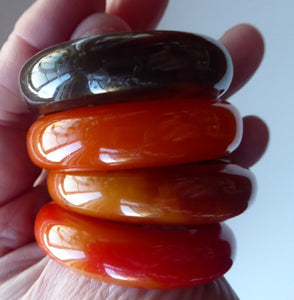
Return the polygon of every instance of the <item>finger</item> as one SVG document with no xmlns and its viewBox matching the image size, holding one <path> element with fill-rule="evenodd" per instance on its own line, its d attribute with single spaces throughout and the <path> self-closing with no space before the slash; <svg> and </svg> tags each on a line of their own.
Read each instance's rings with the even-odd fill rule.
<svg viewBox="0 0 294 300">
<path fill-rule="evenodd" d="M 118 17 L 110 14 L 100 13 L 96 13 L 91 15 L 82 21 L 78 26 L 72 35 L 71 39 L 75 39 L 90 36 L 110 33 L 121 32 L 131 31 L 130 27 L 125 21 Z"/>
<path fill-rule="evenodd" d="M 31 163 L 26 150 L 26 130 L 22 130 L 18 128 L 3 126 L 0 125 L 0 184 L 1 188 L 0 201 L 0 206 L 2 210 L 1 205 L 21 194 L 31 187 L 35 179 L 40 172 L 38 168 Z"/>
<path fill-rule="evenodd" d="M 46 202 L 51 201 L 45 187 L 37 187 L 39 188 L 32 189 L 25 193 L 21 196 L 14 199 L 1 207 L 0 214 L 0 257 L 14 249 L 18 248 L 27 244 L 34 241 L 34 220 L 36 215 L 39 210 Z"/>
<path fill-rule="evenodd" d="M 19 98 L 18 83 L 18 77 L 19 71 L 25 61 L 39 50 L 56 43 L 59 43 L 68 39 L 77 25 L 87 16 L 98 11 L 104 11 L 105 4 L 105 0 L 71 0 L 70 6 L 67 0 L 53 0 L 47 1 L 43 0 L 39 0 L 26 11 L 19 20 L 16 25 L 8 40 L 4 45 L 0 54 L 0 93 L 2 101 L 0 103 L 0 119 L 8 121 L 13 117 L 9 113 L 17 114 L 28 113 L 26 106 Z"/>
<path fill-rule="evenodd" d="M 168 0 L 141 0 L 137 1 L 131 0 L 108 0 L 106 7 L 106 12 L 118 16 L 127 22 L 134 31 L 149 30 L 155 29 L 161 19 L 168 4 Z"/>
<path fill-rule="evenodd" d="M 2 294 L 1 295 L 1 290 L 3 290 L 3 286 L 8 278 L 12 278 L 22 271 L 26 270 L 35 264 L 45 256 L 41 249 L 35 243 L 31 243 L 21 248 L 14 252 L 4 256 L 4 257 L 0 258 L 0 299 L 4 298 Z M 5 299 L 14 299 L 9 297 Z M 20 294 L 19 299 L 22 298 Z"/>
<path fill-rule="evenodd" d="M 240 89 L 245 85 L 255 72 L 260 64 L 262 60 L 264 52 L 264 44 L 263 39 L 260 33 L 253 27 L 249 25 L 245 24 L 241 24 L 234 27 L 226 32 L 220 40 L 228 50 L 232 58 L 234 67 L 234 74 L 232 83 L 229 89 L 225 94 L 224 99 L 229 97 Z"/>
<path fill-rule="evenodd" d="M 249 167 L 255 164 L 262 156 L 266 150 L 269 140 L 269 131 L 266 125 L 262 120 L 257 117 L 253 116 L 248 116 L 243 119 L 243 137 L 239 146 L 236 150 L 226 157 L 229 159 L 229 160 L 244 167 Z"/>
<path fill-rule="evenodd" d="M 33 243 L 21 248 L 1 258 L 0 259 L 0 299 L 4 300 L 5 299 L 20 299 L 24 300 L 23 296 L 29 289 L 39 277 L 47 263 L 48 259 L 47 257 L 41 259 L 44 255 L 35 243 Z M 60 299 L 64 299 L 63 297 Z"/>
<path fill-rule="evenodd" d="M 39 0 L 28 10 L 24 13 L 22 17 L 17 23 L 15 29 L 16 34 L 17 34 L 31 45 L 38 49 L 42 49 L 57 43 L 59 43 L 69 39 L 73 31 L 80 22 L 89 15 L 95 12 L 105 12 L 105 0 L 70 0 L 70 6 L 68 0 L 53 0 L 47 1 L 43 0 Z"/>
</svg>

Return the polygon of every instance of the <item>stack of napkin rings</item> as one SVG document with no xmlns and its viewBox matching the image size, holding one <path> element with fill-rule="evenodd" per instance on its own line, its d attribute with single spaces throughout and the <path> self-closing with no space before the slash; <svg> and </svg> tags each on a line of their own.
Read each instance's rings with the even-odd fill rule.
<svg viewBox="0 0 294 300">
<path fill-rule="evenodd" d="M 167 31 L 123 33 L 85 38 L 57 45 L 39 53 L 26 63 L 20 74 L 20 84 L 22 92 L 30 108 L 42 115 L 29 129 L 27 144 L 30 157 L 37 166 L 49 170 L 48 189 L 55 203 L 49 203 L 41 210 L 36 220 L 35 235 L 40 246 L 50 257 L 77 272 L 102 281 L 133 287 L 168 289 L 200 285 L 220 277 L 231 268 L 235 250 L 234 237 L 228 227 L 220 222 L 240 214 L 246 209 L 255 191 L 255 179 L 250 171 L 223 159 L 239 145 L 242 134 L 242 120 L 236 109 L 229 103 L 220 99 L 229 86 L 232 79 L 233 68 L 230 56 L 222 44 L 208 38 L 187 33 Z"/>
</svg>

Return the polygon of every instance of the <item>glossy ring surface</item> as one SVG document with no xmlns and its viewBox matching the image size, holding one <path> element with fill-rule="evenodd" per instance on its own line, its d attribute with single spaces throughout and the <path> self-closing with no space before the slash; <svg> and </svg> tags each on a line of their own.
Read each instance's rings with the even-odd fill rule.
<svg viewBox="0 0 294 300">
<path fill-rule="evenodd" d="M 84 106 L 139 100 L 138 95 L 145 95 L 148 99 L 152 98 L 151 93 L 169 93 L 171 98 L 175 94 L 201 96 L 219 97 L 227 90 L 232 79 L 233 71 L 231 59 L 226 49 L 218 41 L 205 37 L 183 32 L 165 31 L 153 31 L 149 32 L 130 32 L 84 38 L 79 40 L 67 42 L 42 51 L 26 63 L 20 74 L 20 84 L 21 90 L 29 106 L 43 114 Z"/>
<path fill-rule="evenodd" d="M 226 225 L 215 224 L 198 227 L 171 227 L 137 226 L 105 221 L 75 214 L 60 208 L 55 204 L 50 203 L 43 207 L 36 220 L 36 239 L 44 251 L 51 257 L 71 269 L 90 277 L 112 283 L 134 287 L 155 288 L 166 289 L 188 287 L 203 284 L 221 276 L 231 267 L 234 255 L 235 247 L 234 237 Z"/>
<path fill-rule="evenodd" d="M 238 146 L 242 133 L 242 120 L 236 109 L 228 103 L 205 99 L 196 101 L 192 99 L 185 99 L 175 100 L 165 99 L 156 101 L 147 101 L 80 108 L 48 115 L 35 122 L 30 129 L 28 135 L 28 150 L 31 158 L 35 164 L 43 168 L 48 169 L 95 170 L 128 169 L 161 166 L 213 159 L 228 154 Z"/>
<path fill-rule="evenodd" d="M 216 223 L 233 217 L 242 213 L 248 206 L 255 193 L 256 185 L 254 175 L 248 170 L 236 165 L 217 162 L 206 162 L 208 163 L 179 165 L 166 167 L 100 172 L 66 172 L 50 171 L 48 178 L 48 189 L 52 198 L 58 205 L 78 213 L 114 221 L 147 224 L 163 224 L 190 225 Z"/>
</svg>

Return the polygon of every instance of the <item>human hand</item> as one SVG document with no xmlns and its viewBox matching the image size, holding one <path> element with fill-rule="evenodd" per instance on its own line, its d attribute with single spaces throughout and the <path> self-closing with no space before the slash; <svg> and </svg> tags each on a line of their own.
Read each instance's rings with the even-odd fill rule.
<svg viewBox="0 0 294 300">
<path fill-rule="evenodd" d="M 0 93 L 1 97 L 0 108 L 0 166 L 0 183 L 3 188 L 0 198 L 0 281 L 0 299 L 41 299 L 119 299 L 187 299 L 237 299 L 224 279 L 220 279 L 201 287 L 170 291 L 133 289 L 102 283 L 71 272 L 43 255 L 34 242 L 33 229 L 33 220 L 40 207 L 50 200 L 45 187 L 41 185 L 36 188 L 31 188 L 40 171 L 30 161 L 26 153 L 26 131 L 36 117 L 28 111 L 19 94 L 17 79 L 19 71 L 24 62 L 39 50 L 69 39 L 89 35 L 122 31 L 154 29 L 164 12 L 167 1 L 147 0 L 142 1 L 118 0 L 107 2 L 107 11 L 118 16 L 103 14 L 106 2 L 97 0 L 72 0 L 70 6 L 66 0 L 53 0 L 49 1 L 39 0 L 21 17 L 9 39 L 0 52 Z M 247 25 L 239 25 L 226 33 L 221 40 L 228 49 L 233 59 L 235 75 L 231 87 L 224 97 L 227 98 L 241 88 L 253 74 L 261 61 L 263 53 L 263 43 L 260 34 L 253 28 Z M 266 147 L 268 136 L 266 127 L 262 121 L 255 117 L 246 117 L 244 121 L 244 137 L 240 147 L 229 157 L 233 162 L 249 167 L 260 158 Z"/>
</svg>

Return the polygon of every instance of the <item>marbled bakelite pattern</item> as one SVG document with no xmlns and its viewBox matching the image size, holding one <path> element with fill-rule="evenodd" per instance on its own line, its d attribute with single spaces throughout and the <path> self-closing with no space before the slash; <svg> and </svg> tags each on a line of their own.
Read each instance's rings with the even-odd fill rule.
<svg viewBox="0 0 294 300">
<path fill-rule="evenodd" d="M 146 224 L 171 224 L 184 225 L 217 223 L 241 214 L 248 206 L 255 193 L 256 187 L 255 178 L 249 170 L 236 165 L 216 161 L 197 164 L 187 164 L 157 168 L 152 168 L 104 172 L 100 171 L 84 172 L 72 172 L 50 171 L 48 178 L 48 187 L 50 195 L 55 202 L 66 209 L 94 217 L 123 222 Z"/>
<path fill-rule="evenodd" d="M 231 59 L 227 51 L 219 42 L 206 37 L 183 32 L 165 31 L 153 31 L 149 32 L 132 32 L 91 37 L 64 43 L 42 51 L 26 63 L 20 74 L 20 86 L 23 94 L 29 106 L 43 114 L 76 107 L 139 100 L 138 95 L 144 95 L 145 100 L 154 98 L 153 94 L 168 93 L 171 98 L 175 93 L 187 96 L 207 96 L 216 98 L 223 94 L 229 86 L 232 79 L 233 69 Z"/>
<path fill-rule="evenodd" d="M 228 154 L 238 146 L 242 133 L 242 121 L 236 109 L 229 103 L 204 99 L 195 101 L 191 99 L 182 99 L 176 100 L 163 99 L 156 101 L 143 101 L 82 108 L 70 110 L 48 115 L 40 119 L 33 124 L 28 134 L 28 149 L 31 158 L 36 165 L 46 169 L 106 170 L 114 169 L 128 169 L 170 165 L 212 159 Z"/>
<path fill-rule="evenodd" d="M 36 238 L 40 246 L 54 259 L 76 271 L 96 279 L 112 283 L 135 287 L 172 289 L 203 284 L 221 276 L 231 267 L 235 250 L 235 243 L 234 238 L 229 228 L 224 225 L 216 224 L 207 225 L 202 227 L 175 227 L 137 226 L 105 221 L 76 214 L 63 209 L 51 203 L 45 206 L 38 215 L 36 222 Z"/>
</svg>

